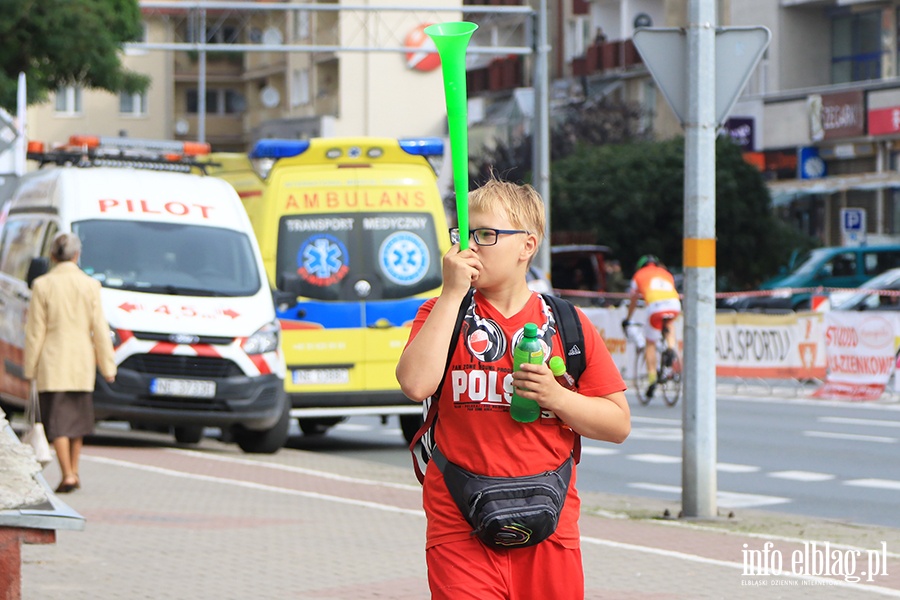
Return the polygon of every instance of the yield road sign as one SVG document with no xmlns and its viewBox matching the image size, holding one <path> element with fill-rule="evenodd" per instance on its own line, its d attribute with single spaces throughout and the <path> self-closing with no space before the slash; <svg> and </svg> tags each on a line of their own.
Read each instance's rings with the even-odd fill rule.
<svg viewBox="0 0 900 600">
<path fill-rule="evenodd" d="M 765 27 L 728 27 L 716 29 L 715 61 L 716 101 L 715 108 L 716 124 L 721 125 L 725 120 L 769 42 L 772 33 Z M 687 111 L 687 44 L 685 30 L 676 28 L 638 28 L 633 35 L 633 41 L 653 78 L 681 123 L 684 124 Z"/>
</svg>

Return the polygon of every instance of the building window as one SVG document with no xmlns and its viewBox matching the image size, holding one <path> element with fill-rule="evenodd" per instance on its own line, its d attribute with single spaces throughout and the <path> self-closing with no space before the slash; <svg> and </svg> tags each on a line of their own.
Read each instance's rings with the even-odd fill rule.
<svg viewBox="0 0 900 600">
<path fill-rule="evenodd" d="M 238 25 L 225 23 L 220 25 L 207 25 L 205 32 L 205 42 L 212 44 L 233 44 L 240 43 L 240 29 Z M 188 22 L 184 35 L 186 42 L 194 43 L 201 41 L 199 33 L 199 25 L 193 22 Z"/>
<path fill-rule="evenodd" d="M 850 14 L 841 14 L 832 18 L 832 44 L 831 77 L 834 84 L 877 79 L 881 79 L 881 67 L 883 51 L 881 43 L 882 35 L 882 12 L 877 10 Z"/>
<path fill-rule="evenodd" d="M 585 17 L 576 17 L 566 21 L 567 35 L 565 53 L 565 60 L 568 62 L 575 58 L 580 57 L 585 55 L 587 47 L 594 39 L 591 35 L 590 20 Z"/>
<path fill-rule="evenodd" d="M 57 89 L 55 107 L 57 113 L 69 115 L 80 115 L 82 111 L 82 88 L 75 86 L 65 86 Z"/>
<path fill-rule="evenodd" d="M 310 93 L 310 74 L 308 69 L 295 69 L 292 74 L 291 83 L 291 106 L 295 107 L 309 104 L 311 100 Z"/>
<path fill-rule="evenodd" d="M 310 35 L 310 15 L 309 11 L 299 10 L 295 12 L 295 39 L 300 40 L 308 39 Z"/>
<path fill-rule="evenodd" d="M 246 102 L 244 96 L 239 91 L 232 89 L 206 89 L 205 113 L 213 115 L 221 115 L 238 114 L 243 113 L 246 109 Z M 186 109 L 188 114 L 198 114 L 198 90 L 189 88 L 186 92 Z"/>
<path fill-rule="evenodd" d="M 128 116 L 146 116 L 147 112 L 147 98 L 145 93 L 137 93 L 133 94 L 125 92 L 121 92 L 119 96 L 119 108 L 120 114 Z"/>
<path fill-rule="evenodd" d="M 142 27 L 142 32 L 140 38 L 131 42 L 133 43 L 147 43 L 149 40 L 149 31 L 147 23 L 144 23 Z M 147 50 L 143 49 L 129 48 L 125 48 L 125 54 L 129 56 L 136 56 L 143 55 L 147 54 Z"/>
</svg>

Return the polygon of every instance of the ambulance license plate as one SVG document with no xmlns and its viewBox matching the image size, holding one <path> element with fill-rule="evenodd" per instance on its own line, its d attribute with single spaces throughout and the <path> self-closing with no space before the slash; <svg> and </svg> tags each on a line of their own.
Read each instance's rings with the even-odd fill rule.
<svg viewBox="0 0 900 600">
<path fill-rule="evenodd" d="M 150 384 L 150 392 L 155 395 L 161 395 L 187 397 L 210 398 L 214 397 L 216 392 L 216 385 L 214 381 L 158 378 L 153 378 Z"/>
<path fill-rule="evenodd" d="M 292 380 L 295 385 L 334 384 L 345 384 L 349 383 L 349 369 L 306 369 L 292 370 Z"/>
</svg>

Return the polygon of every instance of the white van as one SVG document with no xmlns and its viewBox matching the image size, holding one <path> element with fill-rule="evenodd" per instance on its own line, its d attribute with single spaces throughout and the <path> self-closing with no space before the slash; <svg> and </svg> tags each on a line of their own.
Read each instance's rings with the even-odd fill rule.
<svg viewBox="0 0 900 600">
<path fill-rule="evenodd" d="M 180 152 L 165 144 L 78 136 L 69 147 L 48 152 L 30 151 L 29 158 L 57 165 L 25 175 L 3 210 L 0 244 L 0 353 L 3 359 L 0 392 L 5 402 L 23 407 L 29 392 L 22 371 L 25 315 L 30 297 L 29 283 L 47 256 L 52 239 L 60 231 L 74 231 L 84 243 L 79 266 L 102 284 L 103 307 L 112 331 L 118 374 L 113 384 L 98 376 L 93 400 L 97 418 L 127 421 L 135 426 L 172 427 L 178 442 L 197 443 L 205 426 L 219 427 L 246 452 L 275 452 L 286 443 L 290 408 L 284 389 L 285 367 L 272 295 L 251 225 L 235 190 L 221 179 L 186 173 L 195 160 L 184 153 L 198 148 L 177 143 Z"/>
</svg>

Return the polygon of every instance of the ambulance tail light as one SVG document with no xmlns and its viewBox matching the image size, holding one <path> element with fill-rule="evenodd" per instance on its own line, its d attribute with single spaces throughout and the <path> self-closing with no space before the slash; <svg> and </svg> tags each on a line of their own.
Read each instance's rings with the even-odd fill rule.
<svg viewBox="0 0 900 600">
<path fill-rule="evenodd" d="M 242 349 L 249 355 L 262 354 L 278 350 L 280 339 L 280 323 L 276 320 L 265 325 L 252 335 L 244 340 L 242 344 Z"/>
</svg>

